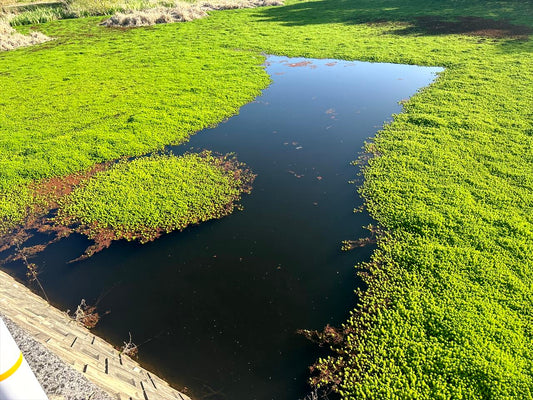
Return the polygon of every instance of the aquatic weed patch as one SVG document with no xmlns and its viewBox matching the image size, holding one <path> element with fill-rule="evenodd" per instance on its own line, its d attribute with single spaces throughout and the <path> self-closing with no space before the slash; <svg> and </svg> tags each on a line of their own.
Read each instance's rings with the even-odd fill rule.
<svg viewBox="0 0 533 400">
<path fill-rule="evenodd" d="M 168 155 L 153 156 L 137 159 L 130 162 L 120 162 L 109 169 L 97 174 L 84 185 L 75 190 L 62 200 L 55 222 L 64 225 L 81 225 L 77 230 L 88 234 L 91 239 L 107 233 L 115 239 L 138 240 L 143 243 L 156 239 L 161 234 L 183 229 L 188 226 L 212 219 L 220 218 L 229 214 L 233 211 L 243 193 L 249 193 L 255 176 L 232 156 L 215 156 L 207 151 L 199 154 L 189 154 L 179 157 Z"/>
<path fill-rule="evenodd" d="M 178 230 L 209 220 L 221 218 L 230 214 L 238 207 L 242 194 L 251 192 L 255 175 L 232 155 L 216 155 L 205 151 L 201 153 L 191 153 L 178 157 L 171 155 L 155 155 L 136 159 L 132 161 L 124 160 L 114 163 L 99 164 L 87 171 L 62 177 L 43 180 L 30 186 L 31 195 L 34 200 L 34 206 L 26 216 L 23 224 L 0 239 L 0 253 L 16 247 L 18 251 L 6 257 L 2 262 L 15 261 L 23 255 L 30 256 L 42 251 L 49 245 L 75 232 L 83 234 L 95 242 L 77 260 L 86 258 L 110 246 L 113 241 L 123 239 L 145 243 L 156 239 L 163 234 Z M 49 242 L 27 247 L 26 243 L 38 232 L 50 235 Z"/>
</svg>

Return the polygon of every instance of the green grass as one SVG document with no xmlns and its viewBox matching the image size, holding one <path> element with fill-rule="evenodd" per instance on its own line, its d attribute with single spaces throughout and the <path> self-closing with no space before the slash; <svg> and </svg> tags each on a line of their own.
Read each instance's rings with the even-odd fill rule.
<svg viewBox="0 0 533 400">
<path fill-rule="evenodd" d="M 43 23 L 55 20 L 74 17 L 74 15 L 67 10 L 64 5 L 43 5 L 28 9 L 9 13 L 7 18 L 9 21 L 11 26 L 30 25 Z"/>
<path fill-rule="evenodd" d="M 234 160 L 227 157 L 218 157 L 206 152 L 201 154 L 189 154 L 180 157 L 170 156 L 153 156 L 140 158 L 130 162 L 120 162 L 108 170 L 98 173 L 85 184 L 64 198 L 58 212 L 57 220 L 66 225 L 79 224 L 92 228 L 94 236 L 103 230 L 113 231 L 115 239 L 122 238 L 144 242 L 152 240 L 162 232 L 168 233 L 175 230 L 181 230 L 190 225 L 225 216 L 232 212 L 242 193 L 249 191 L 253 177 Z"/>
<path fill-rule="evenodd" d="M 229 116 L 266 86 L 269 79 L 260 67 L 263 52 L 284 55 L 445 66 L 437 82 L 413 97 L 368 148 L 377 154 L 365 171 L 364 195 L 370 212 L 384 230 L 366 278 L 369 289 L 360 294 L 360 304 L 345 324 L 347 334 L 338 354 L 321 364 L 330 373 L 321 382 L 335 381 L 344 398 L 481 399 L 533 398 L 533 335 L 532 326 L 533 250 L 533 40 L 483 38 L 461 34 L 435 34 L 417 16 L 502 18 L 532 27 L 533 3 L 526 1 L 323 0 L 319 1 L 289 1 L 286 7 L 212 13 L 210 18 L 187 23 L 130 30 L 107 30 L 97 26 L 99 18 L 52 22 L 38 29 L 58 39 L 37 47 L 0 54 L 0 186 L 5 194 L 36 179 L 73 172 L 101 161 L 143 153 L 186 138 L 195 131 Z M 4 220 L 16 221 L 21 209 L 12 205 L 0 207 Z"/>
<path fill-rule="evenodd" d="M 0 234 L 8 231 L 14 226 L 20 223 L 25 218 L 28 205 L 33 203 L 34 200 L 26 186 L 14 186 L 16 187 L 11 187 L 0 192 Z"/>
</svg>

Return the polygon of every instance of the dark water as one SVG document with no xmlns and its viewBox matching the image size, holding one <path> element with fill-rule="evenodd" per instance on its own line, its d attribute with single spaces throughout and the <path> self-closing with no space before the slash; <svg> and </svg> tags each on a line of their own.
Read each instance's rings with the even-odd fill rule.
<svg viewBox="0 0 533 400">
<path fill-rule="evenodd" d="M 100 312 L 110 310 L 94 331 L 119 345 L 132 334 L 134 342 L 140 345 L 140 360 L 180 388 L 187 385 L 198 398 L 243 400 L 298 399 L 307 395 L 307 368 L 320 354 L 320 349 L 294 333 L 298 328 L 315 329 L 343 322 L 356 301 L 353 291 L 360 284 L 352 266 L 369 258 L 372 247 L 346 252 L 340 250 L 342 240 L 368 236 L 362 226 L 372 222 L 367 215 L 351 212 L 361 201 L 349 180 L 358 179 L 357 169 L 349 164 L 357 158 L 364 141 L 401 109 L 398 103 L 432 81 L 440 69 L 386 64 L 269 57 L 266 67 L 274 82 L 256 101 L 243 107 L 238 115 L 214 128 L 199 132 L 187 145 L 171 148 L 175 154 L 207 148 L 221 153 L 234 152 L 258 174 L 252 194 L 243 199 L 244 210 L 225 218 L 169 235 L 147 245 L 121 242 L 83 262 L 66 264 L 82 253 L 88 243 L 81 237 L 72 237 L 52 246 L 34 260 L 41 268 L 41 280 L 51 300 L 64 309 L 74 309 L 82 297 L 98 305 Z M 11 272 L 23 277 L 24 269 L 19 265 L 10 265 Z"/>
</svg>

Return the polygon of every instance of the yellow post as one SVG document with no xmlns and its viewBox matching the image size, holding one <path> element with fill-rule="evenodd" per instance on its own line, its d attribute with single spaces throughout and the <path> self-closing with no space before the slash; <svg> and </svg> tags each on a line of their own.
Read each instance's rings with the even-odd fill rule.
<svg viewBox="0 0 533 400">
<path fill-rule="evenodd" d="M 48 400 L 46 395 L 29 366 L 24 357 L 1 318 L 0 319 L 0 400 Z"/>
</svg>

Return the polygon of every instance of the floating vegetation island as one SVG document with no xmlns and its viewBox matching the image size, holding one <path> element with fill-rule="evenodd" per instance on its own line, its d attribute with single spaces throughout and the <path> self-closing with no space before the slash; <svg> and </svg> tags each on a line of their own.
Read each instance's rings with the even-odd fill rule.
<svg viewBox="0 0 533 400">
<path fill-rule="evenodd" d="M 4 249 L 14 245 L 19 246 L 32 237 L 31 230 L 56 234 L 51 243 L 76 231 L 95 241 L 81 258 L 85 258 L 107 247 L 115 240 L 123 239 L 145 243 L 155 240 L 162 234 L 184 229 L 189 226 L 213 219 L 221 218 L 233 212 L 243 193 L 250 193 L 255 175 L 232 155 L 216 155 L 206 151 L 200 153 L 189 153 L 179 157 L 172 155 L 153 155 L 132 160 L 122 160 L 110 166 L 106 164 L 97 166 L 86 174 L 74 174 L 61 182 L 55 179 L 45 180 L 31 188 L 39 206 L 27 216 L 27 223 L 3 239 Z M 39 245 L 23 249 L 27 254 L 44 250 L 46 246 Z M 11 259 L 20 258 L 17 252 Z"/>
<path fill-rule="evenodd" d="M 212 219 L 220 218 L 231 213 L 240 199 L 242 193 L 249 193 L 255 176 L 246 167 L 231 156 L 216 156 L 209 152 L 204 152 L 199 154 L 189 154 L 179 157 L 171 155 L 159 155 L 136 159 L 130 162 L 119 162 L 107 170 L 97 173 L 84 185 L 76 189 L 62 200 L 55 222 L 67 226 L 77 226 L 76 231 L 87 234 L 92 240 L 99 238 L 137 240 L 143 243 L 154 240 L 162 234 L 184 229 L 188 226 Z"/>
</svg>

